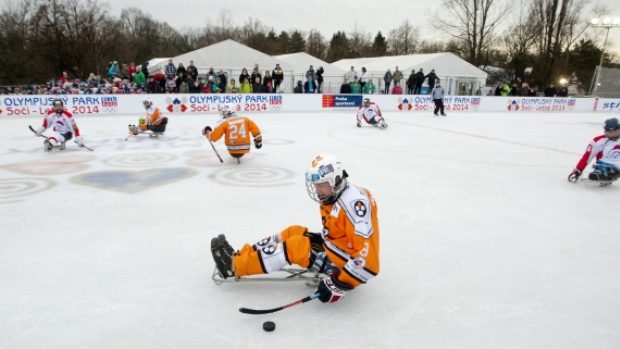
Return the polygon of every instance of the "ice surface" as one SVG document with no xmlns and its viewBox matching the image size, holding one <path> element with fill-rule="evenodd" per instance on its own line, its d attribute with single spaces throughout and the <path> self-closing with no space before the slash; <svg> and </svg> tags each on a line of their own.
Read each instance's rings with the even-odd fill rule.
<svg viewBox="0 0 620 349">
<path fill-rule="evenodd" d="M 590 139 L 602 132 L 603 114 L 566 114 L 454 113 L 443 119 L 421 114 L 387 113 L 388 129 L 356 128 L 353 112 L 340 112 L 252 115 L 263 131 L 264 147 L 253 151 L 238 166 L 221 143 L 215 144 L 226 162 L 221 165 L 200 133 L 203 126 L 215 123 L 216 115 L 171 115 L 167 133 L 159 138 L 137 137 L 124 141 L 129 123 L 136 123 L 137 117 L 76 117 L 87 145 L 96 149 L 93 153 L 70 143 L 64 152 L 43 153 L 41 138 L 35 138 L 26 126 L 40 124 L 40 118 L 0 119 L 0 348 L 277 348 L 281 347 L 308 348 L 620 348 L 620 233 L 613 208 L 620 189 L 617 183 L 606 189 L 568 183 L 566 179 Z M 301 283 L 215 284 L 209 279 L 214 266 L 209 249 L 211 237 L 224 232 L 236 248 L 295 224 L 307 225 L 313 232 L 321 229 L 318 207 L 305 193 L 303 174 L 313 157 L 322 151 L 339 155 L 353 182 L 368 188 L 379 203 L 382 267 L 380 275 L 336 304 L 326 305 L 315 300 L 271 315 L 255 316 L 238 313 L 238 307 L 271 308 L 303 297 L 314 291 Z M 278 326 L 274 333 L 263 332 L 261 323 L 272 319 Z"/>
</svg>

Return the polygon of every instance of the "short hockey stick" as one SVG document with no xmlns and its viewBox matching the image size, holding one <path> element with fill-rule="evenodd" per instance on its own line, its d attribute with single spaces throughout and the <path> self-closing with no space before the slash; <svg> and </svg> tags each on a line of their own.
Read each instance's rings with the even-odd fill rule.
<svg viewBox="0 0 620 349">
<path fill-rule="evenodd" d="M 31 131 L 36 135 L 37 133 L 31 125 L 28 126 Z M 39 135 L 39 136 L 44 138 L 47 139 L 49 138 L 43 135 Z"/>
<path fill-rule="evenodd" d="M 310 301 L 319 297 L 319 293 L 315 293 L 311 295 L 282 306 L 270 309 L 251 309 L 243 307 L 238 309 L 241 313 L 257 315 L 277 312 L 293 306 L 298 305 Z"/>
<path fill-rule="evenodd" d="M 220 162 L 223 163 L 223 161 L 221 157 L 214 146 L 214 145 L 208 136 L 206 137 L 210 144 L 213 150 L 217 156 Z"/>
<path fill-rule="evenodd" d="M 93 151 L 93 149 L 89 147 L 82 144 L 81 146 L 77 141 L 74 140 L 74 141 L 78 146 L 86 149 L 90 151 Z"/>
</svg>

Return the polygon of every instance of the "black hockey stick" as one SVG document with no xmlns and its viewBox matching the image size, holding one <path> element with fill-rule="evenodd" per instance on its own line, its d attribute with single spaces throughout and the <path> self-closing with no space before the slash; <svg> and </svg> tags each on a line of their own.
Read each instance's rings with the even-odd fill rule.
<svg viewBox="0 0 620 349">
<path fill-rule="evenodd" d="M 28 126 L 31 131 L 36 135 L 37 133 L 31 125 Z M 39 135 L 39 136 L 44 138 L 47 139 L 49 138 L 43 135 Z"/>
<path fill-rule="evenodd" d="M 208 136 L 206 137 L 210 144 L 213 150 L 217 156 L 220 162 L 223 163 L 223 161 L 221 157 L 214 146 L 214 145 Z"/>
<path fill-rule="evenodd" d="M 238 309 L 241 313 L 257 315 L 277 312 L 293 306 L 307 302 L 312 300 L 318 298 L 319 294 L 315 293 L 311 295 L 282 306 L 270 309 L 251 309 L 243 307 Z"/>
</svg>

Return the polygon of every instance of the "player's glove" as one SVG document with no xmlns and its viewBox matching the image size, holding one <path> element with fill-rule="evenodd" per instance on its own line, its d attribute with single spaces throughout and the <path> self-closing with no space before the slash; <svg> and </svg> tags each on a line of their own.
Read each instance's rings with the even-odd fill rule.
<svg viewBox="0 0 620 349">
<path fill-rule="evenodd" d="M 36 136 L 39 137 L 42 135 L 45 130 L 45 128 L 41 127 L 37 128 L 37 129 L 35 133 Z"/>
<path fill-rule="evenodd" d="M 347 292 L 353 289 L 353 287 L 341 282 L 337 279 L 337 274 L 329 274 L 324 277 L 319 284 L 317 290 L 319 300 L 324 303 L 331 303 L 336 302 L 346 295 Z"/>
<path fill-rule="evenodd" d="M 209 126 L 205 126 L 202 131 L 203 136 L 204 135 L 206 135 L 211 132 L 212 132 L 212 128 Z"/>
<path fill-rule="evenodd" d="M 83 147 L 84 146 L 84 142 L 82 137 L 81 136 L 77 136 L 79 137 L 76 137 L 74 141 L 75 141 L 75 142 L 79 147 Z"/>
<path fill-rule="evenodd" d="M 572 183 L 576 183 L 581 175 L 582 173 L 580 170 L 576 169 L 575 169 L 569 174 L 568 179 L 568 181 Z"/>
<path fill-rule="evenodd" d="M 323 238 L 321 234 L 319 233 L 312 232 L 308 232 L 306 231 L 303 235 L 309 238 L 311 246 L 311 250 L 317 252 L 322 252 L 324 251 L 323 246 Z"/>
<path fill-rule="evenodd" d="M 257 141 L 255 138 L 254 143 L 256 149 L 260 149 L 262 146 L 262 141 Z"/>
<path fill-rule="evenodd" d="M 360 127 L 361 129 L 361 125 L 362 126 L 360 122 L 357 122 L 357 127 Z"/>
</svg>

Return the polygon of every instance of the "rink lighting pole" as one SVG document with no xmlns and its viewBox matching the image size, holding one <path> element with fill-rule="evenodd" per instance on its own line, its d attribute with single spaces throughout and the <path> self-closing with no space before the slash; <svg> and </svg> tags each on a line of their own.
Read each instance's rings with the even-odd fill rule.
<svg viewBox="0 0 620 349">
<path fill-rule="evenodd" d="M 598 90 L 598 88 L 602 66 L 608 40 L 609 32 L 611 28 L 616 27 L 620 27 L 620 18 L 615 18 L 606 17 L 602 18 L 593 18 L 590 22 L 590 26 L 600 28 L 606 28 L 606 34 L 599 64 L 598 68 L 596 71 L 596 75 L 594 84 L 591 84 L 590 95 L 593 93 L 595 88 Z"/>
</svg>

